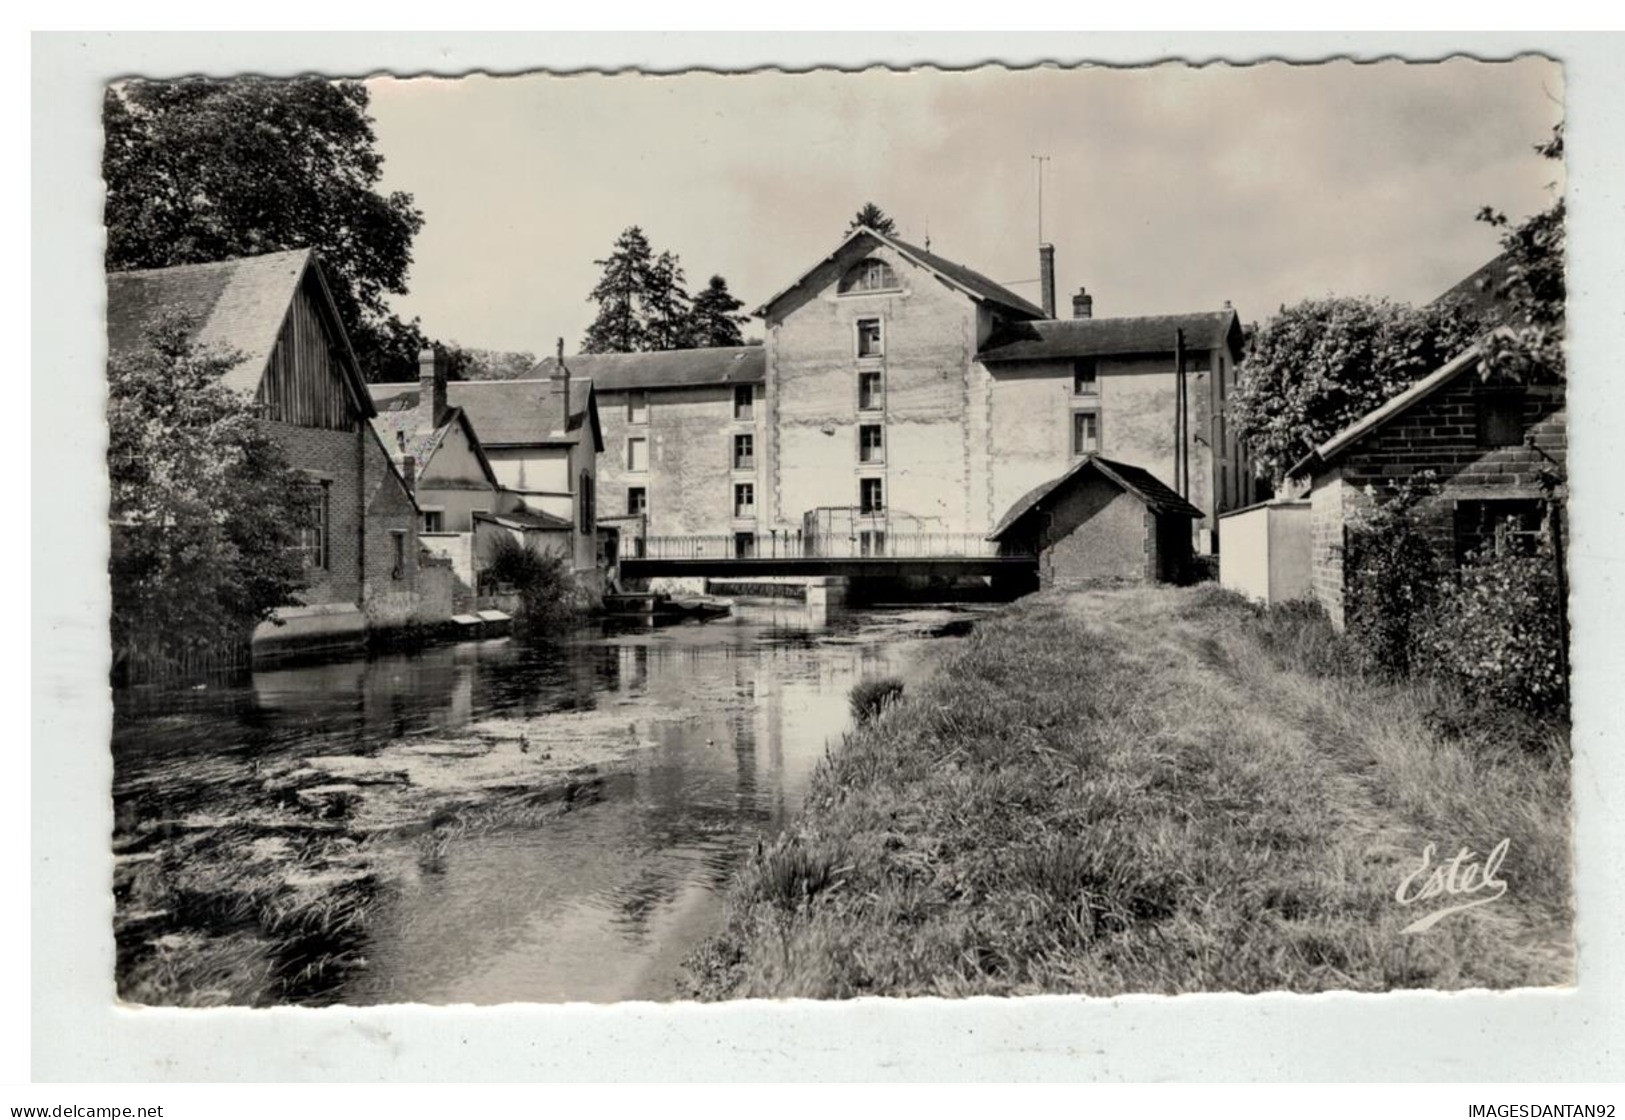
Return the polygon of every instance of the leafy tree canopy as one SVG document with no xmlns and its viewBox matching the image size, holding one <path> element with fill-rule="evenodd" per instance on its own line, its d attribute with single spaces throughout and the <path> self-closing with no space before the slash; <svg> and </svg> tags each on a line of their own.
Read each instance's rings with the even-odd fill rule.
<svg viewBox="0 0 1625 1120">
<path fill-rule="evenodd" d="M 377 191 L 382 169 L 364 85 L 311 78 L 278 80 L 248 78 L 227 80 L 131 81 L 109 89 L 103 97 L 108 269 L 163 267 L 307 247 L 320 253 L 339 310 L 365 374 L 371 380 L 409 379 L 424 338 L 416 320 L 406 324 L 388 311 L 386 295 L 405 293 L 413 239 L 424 222 L 409 193 Z"/>
<path fill-rule="evenodd" d="M 527 351 L 503 351 L 466 347 L 454 341 L 442 346 L 448 378 L 459 380 L 510 380 L 526 378 L 537 362 L 535 355 Z"/>
<path fill-rule="evenodd" d="M 1231 418 L 1244 433 L 1261 471 L 1277 482 L 1298 459 L 1326 439 L 1471 346 L 1482 328 L 1475 314 L 1453 302 L 1416 308 L 1397 302 L 1335 297 L 1305 301 L 1284 309 L 1252 334 L 1238 370 L 1238 385 L 1230 399 Z"/>
<path fill-rule="evenodd" d="M 849 234 L 862 226 L 883 234 L 896 235 L 895 221 L 873 202 L 866 202 L 856 213 L 849 223 L 846 232 Z"/>
<path fill-rule="evenodd" d="M 311 505 L 309 486 L 257 423 L 252 401 L 223 387 L 219 379 L 235 362 L 235 355 L 195 348 L 187 322 L 174 317 L 151 331 L 140 352 L 109 363 L 108 462 L 110 483 L 112 630 L 115 652 L 174 657 L 241 641 L 303 584 L 303 566 L 294 535 Z"/>
<path fill-rule="evenodd" d="M 1553 383 L 1567 377 L 1564 352 L 1566 301 L 1565 262 L 1565 205 L 1561 197 L 1550 208 L 1514 226 L 1502 212 L 1484 206 L 1476 217 L 1501 231 L 1501 245 L 1509 267 L 1495 294 L 1510 305 L 1506 325 L 1485 337 L 1479 348 L 1486 374 L 1539 383 Z M 1563 124 L 1558 124 L 1549 139 L 1535 148 L 1543 157 L 1561 162 L 1563 155 Z"/>
</svg>

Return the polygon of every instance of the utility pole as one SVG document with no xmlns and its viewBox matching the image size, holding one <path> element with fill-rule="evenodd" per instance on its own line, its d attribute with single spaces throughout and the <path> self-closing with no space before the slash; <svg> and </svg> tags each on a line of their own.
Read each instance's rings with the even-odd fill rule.
<svg viewBox="0 0 1625 1120">
<path fill-rule="evenodd" d="M 1043 235 L 1043 211 L 1042 188 L 1044 165 L 1052 159 L 1047 155 L 1039 155 L 1035 154 L 1031 156 L 1037 166 L 1038 242 L 1041 246 L 1044 242 Z"/>
</svg>

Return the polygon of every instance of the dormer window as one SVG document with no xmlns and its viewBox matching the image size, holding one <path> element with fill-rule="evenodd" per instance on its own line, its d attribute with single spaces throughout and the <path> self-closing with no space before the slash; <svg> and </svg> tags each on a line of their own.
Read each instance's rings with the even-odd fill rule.
<svg viewBox="0 0 1625 1120">
<path fill-rule="evenodd" d="M 840 294 L 857 294 L 898 289 L 899 285 L 895 272 L 887 262 L 872 257 L 856 263 L 843 277 L 839 286 Z"/>
</svg>

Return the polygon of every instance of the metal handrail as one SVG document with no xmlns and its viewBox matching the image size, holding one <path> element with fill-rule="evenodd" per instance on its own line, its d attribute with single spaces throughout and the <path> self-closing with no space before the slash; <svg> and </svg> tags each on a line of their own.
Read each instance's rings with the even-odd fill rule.
<svg viewBox="0 0 1625 1120">
<path fill-rule="evenodd" d="M 1031 552 L 993 541 L 978 533 L 896 533 L 862 530 L 851 533 L 767 533 L 754 536 L 719 534 L 641 537 L 642 550 L 635 552 L 637 559 L 660 560 L 886 559 L 926 559 L 1024 557 Z"/>
</svg>

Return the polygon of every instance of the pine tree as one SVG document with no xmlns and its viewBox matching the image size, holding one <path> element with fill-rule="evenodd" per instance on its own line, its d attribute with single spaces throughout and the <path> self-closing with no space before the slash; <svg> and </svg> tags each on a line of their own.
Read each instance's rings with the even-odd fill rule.
<svg viewBox="0 0 1625 1120">
<path fill-rule="evenodd" d="M 622 232 L 608 258 L 594 261 L 604 272 L 587 299 L 599 304 L 598 315 L 588 329 L 581 346 L 583 353 L 630 352 L 650 349 L 649 333 L 644 316 L 644 301 L 649 290 L 655 263 L 649 243 L 640 227 L 632 226 Z"/>
<path fill-rule="evenodd" d="M 866 227 L 881 234 L 896 235 L 895 221 L 890 217 L 873 202 L 866 202 L 856 213 L 849 223 L 846 231 L 848 235 L 860 227 Z"/>
<path fill-rule="evenodd" d="M 689 345 L 696 347 L 718 347 L 741 346 L 745 344 L 740 328 L 750 317 L 736 313 L 745 305 L 729 291 L 727 281 L 721 275 L 714 275 L 705 290 L 694 298 L 689 317 Z"/>
<path fill-rule="evenodd" d="M 674 254 L 663 251 L 652 265 L 642 301 L 648 350 L 684 349 L 695 345 L 690 339 L 690 298 L 684 286 L 685 276 L 679 260 Z"/>
</svg>

